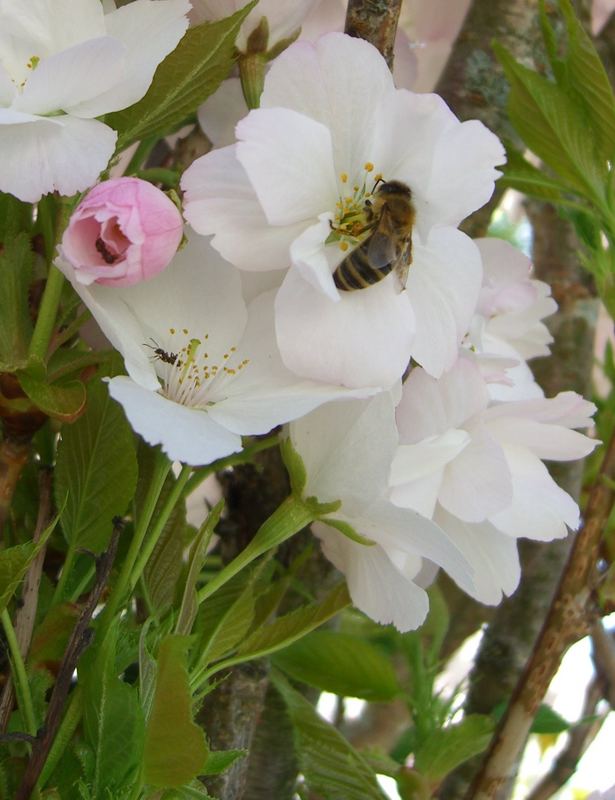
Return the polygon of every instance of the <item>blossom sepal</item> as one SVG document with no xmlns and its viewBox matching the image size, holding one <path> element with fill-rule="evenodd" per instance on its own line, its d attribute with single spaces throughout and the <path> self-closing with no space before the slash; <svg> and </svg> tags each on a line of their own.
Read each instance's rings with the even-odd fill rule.
<svg viewBox="0 0 615 800">
<path fill-rule="evenodd" d="M 323 523 L 335 529 L 351 540 L 363 546 L 374 546 L 376 543 L 372 540 L 359 534 L 354 527 L 347 522 L 339 519 L 333 519 L 328 517 L 321 519 Z"/>
<path fill-rule="evenodd" d="M 307 472 L 302 458 L 292 444 L 290 437 L 286 437 L 280 444 L 280 453 L 284 464 L 287 470 L 293 494 L 300 498 L 307 483 Z"/>
<path fill-rule="evenodd" d="M 278 546 L 295 534 L 316 520 L 312 506 L 292 493 L 261 526 L 246 548 L 232 561 L 227 565 L 210 581 L 200 591 L 198 597 L 200 603 L 216 591 L 245 567 L 268 550 Z"/>
</svg>

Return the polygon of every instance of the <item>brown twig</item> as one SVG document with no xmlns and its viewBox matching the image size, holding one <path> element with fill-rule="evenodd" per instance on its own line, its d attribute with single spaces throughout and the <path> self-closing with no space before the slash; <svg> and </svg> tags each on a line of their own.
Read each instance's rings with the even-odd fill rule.
<svg viewBox="0 0 615 800">
<path fill-rule="evenodd" d="M 597 583 L 596 566 L 602 532 L 612 509 L 614 493 L 610 483 L 615 477 L 615 436 L 607 447 L 598 478 L 592 488 L 587 505 L 584 524 L 575 541 L 555 596 L 529 661 L 517 686 L 476 777 L 466 796 L 467 800 L 492 800 L 506 780 L 518 754 L 523 746 L 538 708 L 567 648 L 589 631 L 591 617 L 595 614 L 593 592 Z"/>
<path fill-rule="evenodd" d="M 94 631 L 89 627 L 94 612 L 98 604 L 109 577 L 117 548 L 121 528 L 118 524 L 115 529 L 108 549 L 96 561 L 96 579 L 80 617 L 71 635 L 60 666 L 47 711 L 45 722 L 32 749 L 32 754 L 14 800 L 28 800 L 41 773 L 61 721 L 63 709 L 70 690 L 73 675 L 79 659 L 92 640 Z"/>
<path fill-rule="evenodd" d="M 580 759 L 596 737 L 605 719 L 605 715 L 577 725 L 569 731 L 567 745 L 557 758 L 551 769 L 531 791 L 526 800 L 549 800 L 575 773 Z M 587 687 L 581 719 L 595 716 L 598 704 L 603 697 L 604 683 L 600 677 L 595 676 Z"/>
<path fill-rule="evenodd" d="M 349 0 L 347 10 L 345 24 L 345 32 L 354 37 L 365 39 L 376 47 L 384 57 L 389 67 L 392 68 L 394 56 L 394 44 L 401 7 L 401 0 Z"/>
<path fill-rule="evenodd" d="M 30 645 L 35 619 L 38 602 L 38 593 L 45 553 L 45 547 L 41 547 L 37 555 L 32 562 L 25 577 L 22 592 L 22 605 L 17 611 L 15 617 L 15 628 L 16 636 L 22 657 L 26 656 Z M 42 468 L 39 479 L 39 502 L 38 515 L 32 541 L 37 542 L 50 521 L 52 508 L 51 489 L 52 474 L 49 468 Z M 14 695 L 13 683 L 9 677 L 4 687 L 0 701 L 0 732 L 5 733 L 13 705 Z"/>
<path fill-rule="evenodd" d="M 603 696 L 609 703 L 612 709 L 615 709 L 615 640 L 612 634 L 606 631 L 601 621 L 597 621 L 592 628 L 593 659 L 598 674 L 604 683 L 604 687 Z"/>
</svg>

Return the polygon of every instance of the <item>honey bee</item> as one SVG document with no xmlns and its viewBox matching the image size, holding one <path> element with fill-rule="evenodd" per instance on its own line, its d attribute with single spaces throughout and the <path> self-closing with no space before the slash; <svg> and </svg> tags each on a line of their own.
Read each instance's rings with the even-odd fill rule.
<svg viewBox="0 0 615 800">
<path fill-rule="evenodd" d="M 367 219 L 366 229 L 371 231 L 365 240 L 344 258 L 332 275 L 337 288 L 343 291 L 353 291 L 367 288 L 385 278 L 391 271 L 395 270 L 401 291 L 405 286 L 409 268 L 412 261 L 412 231 L 416 215 L 412 200 L 412 192 L 406 184 L 400 181 L 381 181 L 374 189 L 373 198 L 365 201 L 365 211 Z"/>
</svg>

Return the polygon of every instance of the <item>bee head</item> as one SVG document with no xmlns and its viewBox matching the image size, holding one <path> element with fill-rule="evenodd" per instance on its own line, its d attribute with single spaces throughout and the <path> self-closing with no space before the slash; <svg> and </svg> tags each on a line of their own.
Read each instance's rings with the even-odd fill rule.
<svg viewBox="0 0 615 800">
<path fill-rule="evenodd" d="M 382 195 L 404 195 L 410 200 L 412 196 L 412 193 L 409 187 L 405 183 L 395 180 L 390 181 L 381 181 L 377 187 L 377 192 Z"/>
</svg>

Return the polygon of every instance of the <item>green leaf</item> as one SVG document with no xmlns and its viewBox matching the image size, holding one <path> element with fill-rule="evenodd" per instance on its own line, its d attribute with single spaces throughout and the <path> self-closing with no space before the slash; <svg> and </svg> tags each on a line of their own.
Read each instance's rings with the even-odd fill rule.
<svg viewBox="0 0 615 800">
<path fill-rule="evenodd" d="M 564 64 L 565 69 L 558 81 L 574 96 L 576 101 L 586 112 L 591 125 L 592 143 L 597 149 L 605 163 L 615 157 L 615 99 L 609 79 L 601 60 L 592 41 L 576 17 L 570 0 L 559 0 L 559 4 L 565 20 L 568 37 L 568 48 Z"/>
<path fill-rule="evenodd" d="M 21 386 L 30 399 L 39 409 L 52 418 L 66 422 L 73 422 L 79 417 L 86 405 L 86 388 L 80 380 L 65 380 L 50 384 L 33 376 L 27 372 L 20 372 L 18 376 Z"/>
<path fill-rule="evenodd" d="M 534 718 L 530 731 L 531 733 L 542 734 L 557 734 L 569 730 L 573 725 L 547 704 L 541 704 Z"/>
<path fill-rule="evenodd" d="M 252 625 L 254 613 L 254 583 L 255 573 L 248 574 L 244 571 L 222 587 L 202 605 L 199 617 L 199 626 L 200 636 L 195 650 L 202 665 L 213 662 L 227 653 L 243 640 Z"/>
<path fill-rule="evenodd" d="M 225 751 L 210 751 L 202 775 L 209 776 L 221 774 L 240 758 L 248 756 L 248 750 L 238 749 L 232 749 Z"/>
<path fill-rule="evenodd" d="M 196 584 L 202 569 L 207 548 L 210 542 L 224 506 L 224 500 L 220 500 L 216 506 L 211 510 L 192 544 L 188 561 L 188 571 L 184 586 L 184 590 L 175 629 L 175 633 L 187 635 L 191 632 L 198 609 L 198 602 L 196 588 Z"/>
<path fill-rule="evenodd" d="M 601 193 L 607 165 L 600 163 L 592 146 L 592 131 L 584 111 L 560 88 L 535 72 L 516 62 L 510 53 L 496 42 L 493 48 L 505 72 L 511 86 L 508 105 L 510 119 L 527 146 L 568 184 L 582 195 L 592 198 Z"/>
<path fill-rule="evenodd" d="M 8 548 L 4 550 L 0 550 L 0 612 L 4 610 L 17 589 L 37 551 L 36 545 L 32 542 Z"/>
<path fill-rule="evenodd" d="M 393 699 L 400 691 L 394 670 L 387 656 L 376 646 L 365 640 L 353 635 L 329 630 L 320 630 L 309 634 L 275 656 L 274 663 L 293 678 L 326 691 L 343 696 L 356 697 L 375 702 L 383 702 Z"/>
<path fill-rule="evenodd" d="M 7 239 L 0 247 L 0 371 L 13 371 L 26 365 L 28 348 L 32 333 L 32 327 L 28 303 L 28 294 L 32 270 L 33 258 L 28 234 L 23 233 Z"/>
<path fill-rule="evenodd" d="M 93 800 L 105 800 L 109 797 L 121 796 L 121 791 L 132 784 L 138 772 L 143 751 L 144 725 L 143 715 L 139 704 L 136 690 L 118 678 L 115 667 L 115 653 L 116 629 L 112 628 L 100 647 L 91 648 L 84 654 L 79 665 L 79 679 L 83 686 L 83 709 L 86 740 L 93 749 L 95 760 L 93 772 L 90 777 Z"/>
<path fill-rule="evenodd" d="M 312 705 L 299 693 L 293 689 L 279 673 L 274 672 L 270 678 L 285 702 L 293 726 L 296 751 L 301 771 L 310 790 L 328 800 L 385 800 L 385 796 L 380 788 L 375 774 L 363 757 L 351 746 L 337 730 L 320 717 Z"/>
<path fill-rule="evenodd" d="M 53 531 L 59 519 L 57 515 L 43 532 L 36 543 L 30 542 L 0 550 L 0 613 L 4 611 L 18 587 L 28 568 Z"/>
<path fill-rule="evenodd" d="M 55 489 L 56 503 L 67 501 L 61 516 L 63 530 L 68 543 L 75 548 L 86 548 L 98 553 L 104 550 L 111 536 L 113 518 L 123 514 L 135 492 L 137 476 L 137 466 L 133 434 L 120 407 L 110 398 L 106 386 L 99 382 L 92 382 L 88 388 L 88 402 L 85 414 L 73 424 L 63 428 L 57 459 Z"/>
<path fill-rule="evenodd" d="M 535 197 L 555 203 L 559 202 L 563 195 L 570 194 L 573 190 L 569 187 L 549 177 L 543 172 L 529 162 L 509 144 L 506 149 L 507 153 L 507 162 L 504 168 L 504 174 L 499 182 L 505 186 Z"/>
<path fill-rule="evenodd" d="M 181 577 L 185 567 L 183 555 L 195 531 L 187 525 L 185 503 L 179 502 L 175 506 L 166 524 L 144 569 L 143 578 L 148 600 L 153 610 L 161 615 L 174 605 L 181 588 Z M 154 475 L 154 468 L 158 458 L 158 452 L 140 440 L 137 451 L 138 470 L 139 474 L 135 500 L 137 519 L 141 513 L 146 494 Z M 176 480 L 171 471 L 166 479 L 157 502 L 153 518 L 157 517 L 166 503 Z"/>
<path fill-rule="evenodd" d="M 242 22 L 256 4 L 255 0 L 230 17 L 211 23 L 204 23 L 189 29 L 176 48 L 158 67 L 148 93 L 137 103 L 124 110 L 106 115 L 104 122 L 119 132 L 117 151 L 122 150 L 134 141 L 155 135 L 161 136 L 174 130 L 212 94 L 229 74 L 235 59 L 235 40 Z"/>
<path fill-rule="evenodd" d="M 257 630 L 245 640 L 238 651 L 243 661 L 269 654 L 288 646 L 330 619 L 350 604 L 351 600 L 345 583 L 340 583 L 333 589 L 321 603 L 314 603 L 301 607 L 290 613 L 278 618 L 272 623 Z"/>
<path fill-rule="evenodd" d="M 187 637 L 170 635 L 161 642 L 157 662 L 157 677 L 155 693 L 151 711 L 147 724 L 143 769 L 145 782 L 155 786 L 168 788 L 181 787 L 202 772 L 208 756 L 208 750 L 203 731 L 192 720 L 192 700 L 189 688 L 186 653 L 189 641 Z"/>
<path fill-rule="evenodd" d="M 10 194 L 0 192 L 0 253 L 13 242 L 17 234 L 30 228 L 32 220 L 32 205 L 20 201 L 14 196 Z"/>
<path fill-rule="evenodd" d="M 460 764 L 483 751 L 489 744 L 494 726 L 492 717 L 474 714 L 466 716 L 461 722 L 442 728 L 431 733 L 415 753 L 415 766 L 418 772 L 431 780 L 438 781 Z"/>
</svg>

